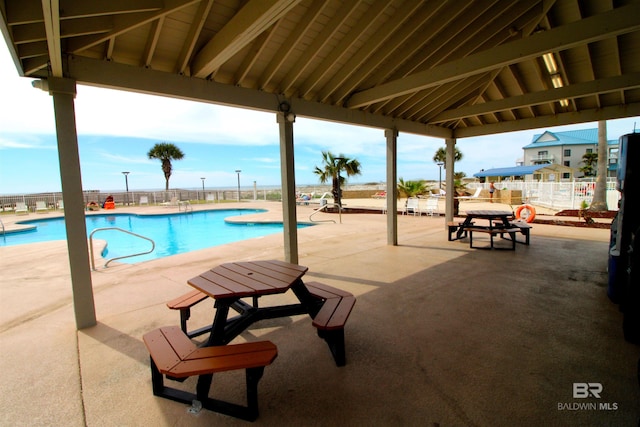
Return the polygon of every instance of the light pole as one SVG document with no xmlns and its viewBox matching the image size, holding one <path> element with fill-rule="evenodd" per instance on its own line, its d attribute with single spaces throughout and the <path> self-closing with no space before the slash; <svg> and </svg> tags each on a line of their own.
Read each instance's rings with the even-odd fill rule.
<svg viewBox="0 0 640 427">
<path fill-rule="evenodd" d="M 202 180 L 202 188 L 203 196 L 203 200 L 205 200 L 205 180 L 206 178 L 204 177 L 199 178 Z"/>
<path fill-rule="evenodd" d="M 128 194 L 129 190 L 128 185 L 128 174 L 131 173 L 127 171 L 123 171 L 122 173 L 125 177 L 126 195 L 126 199 L 127 207 L 129 204 L 129 199 Z"/>
<path fill-rule="evenodd" d="M 235 171 L 237 174 L 237 201 L 240 202 L 240 176 L 241 170 L 235 170 Z"/>
<path fill-rule="evenodd" d="M 442 162 L 437 162 L 437 164 L 439 168 L 439 189 L 442 189 L 441 180 L 442 182 L 441 177 L 442 167 L 444 163 Z"/>
</svg>

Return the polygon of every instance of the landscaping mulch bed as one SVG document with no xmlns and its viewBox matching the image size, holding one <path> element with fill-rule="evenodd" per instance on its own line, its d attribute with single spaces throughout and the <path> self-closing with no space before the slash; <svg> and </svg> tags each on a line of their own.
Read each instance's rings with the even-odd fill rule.
<svg viewBox="0 0 640 427">
<path fill-rule="evenodd" d="M 570 217 L 579 218 L 579 220 L 551 219 L 535 219 L 534 223 L 579 227 L 595 228 L 610 229 L 611 225 L 611 222 L 595 222 L 589 223 L 583 219 L 580 210 L 564 210 L 555 214 L 556 217 Z M 590 211 L 586 213 L 590 218 L 607 219 L 613 219 L 618 211 Z"/>
<path fill-rule="evenodd" d="M 593 218 L 608 218 L 613 219 L 618 211 L 588 211 L 588 215 Z M 565 216 L 580 217 L 580 210 L 564 210 L 555 214 L 555 216 Z"/>
</svg>

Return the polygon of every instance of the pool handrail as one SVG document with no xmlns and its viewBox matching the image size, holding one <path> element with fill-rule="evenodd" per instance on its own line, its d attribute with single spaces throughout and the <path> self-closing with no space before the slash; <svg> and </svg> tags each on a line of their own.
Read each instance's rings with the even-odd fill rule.
<svg viewBox="0 0 640 427">
<path fill-rule="evenodd" d="M 337 203 L 325 203 L 320 205 L 320 207 L 316 209 L 310 214 L 309 219 L 310 222 L 330 222 L 337 223 L 333 220 L 313 220 L 312 217 L 317 213 L 322 211 L 326 209 L 330 206 L 336 207 L 338 208 L 339 218 L 340 223 L 342 223 L 341 214 L 342 216 L 342 206 Z"/>
<path fill-rule="evenodd" d="M 111 258 L 105 262 L 104 267 L 107 267 L 110 262 L 115 260 L 148 254 L 154 251 L 155 247 L 155 243 L 152 239 L 124 229 L 117 227 L 104 227 L 95 229 L 91 232 L 89 237 L 90 247 L 90 257 L 92 270 L 96 270 L 95 266 L 95 262 L 93 252 L 93 236 L 97 231 L 113 230 L 120 231 L 143 239 L 151 242 L 152 246 L 149 251 L 143 252 Z"/>
</svg>

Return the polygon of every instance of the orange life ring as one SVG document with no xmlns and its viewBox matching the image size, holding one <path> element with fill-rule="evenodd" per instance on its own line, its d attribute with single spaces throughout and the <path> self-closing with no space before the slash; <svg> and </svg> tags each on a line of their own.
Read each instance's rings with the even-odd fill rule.
<svg viewBox="0 0 640 427">
<path fill-rule="evenodd" d="M 523 219 L 528 223 L 532 223 L 535 218 L 535 214 L 536 216 L 535 210 L 533 206 L 526 204 L 522 204 L 524 205 L 519 206 L 516 211 L 515 214 L 516 219 Z"/>
</svg>

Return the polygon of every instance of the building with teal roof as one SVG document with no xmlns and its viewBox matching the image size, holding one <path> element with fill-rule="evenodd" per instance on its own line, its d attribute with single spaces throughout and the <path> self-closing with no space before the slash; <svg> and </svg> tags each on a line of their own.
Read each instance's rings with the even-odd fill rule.
<svg viewBox="0 0 640 427">
<path fill-rule="evenodd" d="M 523 147 L 524 155 L 523 166 L 554 164 L 572 168 L 576 179 L 585 176 L 578 170 L 584 165 L 583 157 L 586 153 L 598 153 L 598 128 L 558 132 L 545 131 L 541 134 L 534 135 L 531 143 Z M 618 154 L 618 140 L 608 140 L 608 176 L 615 177 Z M 570 174 L 564 171 L 562 179 L 570 179 Z"/>
</svg>

